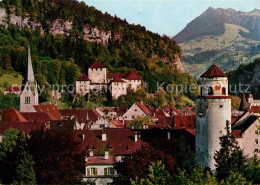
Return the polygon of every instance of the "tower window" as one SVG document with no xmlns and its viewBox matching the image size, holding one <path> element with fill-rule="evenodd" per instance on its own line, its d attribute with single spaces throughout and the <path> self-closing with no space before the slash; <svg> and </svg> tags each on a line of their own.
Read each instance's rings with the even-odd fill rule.
<svg viewBox="0 0 260 185">
<path fill-rule="evenodd" d="M 213 89 L 214 88 L 210 87 L 208 89 L 208 95 L 213 95 Z"/>
<path fill-rule="evenodd" d="M 255 143 L 258 144 L 258 139 L 255 139 Z"/>
<path fill-rule="evenodd" d="M 222 95 L 226 95 L 226 88 L 224 86 L 222 89 Z"/>
</svg>

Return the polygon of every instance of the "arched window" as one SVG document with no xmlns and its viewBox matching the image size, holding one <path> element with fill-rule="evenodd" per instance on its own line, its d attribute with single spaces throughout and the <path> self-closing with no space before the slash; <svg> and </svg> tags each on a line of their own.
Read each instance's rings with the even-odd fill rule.
<svg viewBox="0 0 260 185">
<path fill-rule="evenodd" d="M 213 89 L 214 88 L 210 87 L 208 89 L 208 95 L 213 95 Z"/>
<path fill-rule="evenodd" d="M 201 87 L 200 89 L 200 93 L 202 96 L 203 92 L 203 87 Z"/>
<path fill-rule="evenodd" d="M 226 88 L 224 86 L 222 89 L 222 95 L 226 95 Z"/>
</svg>

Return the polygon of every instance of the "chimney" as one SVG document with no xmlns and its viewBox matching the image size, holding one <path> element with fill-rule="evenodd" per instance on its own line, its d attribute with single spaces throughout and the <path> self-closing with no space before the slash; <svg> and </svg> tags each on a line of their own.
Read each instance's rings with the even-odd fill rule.
<svg viewBox="0 0 260 185">
<path fill-rule="evenodd" d="M 85 134 L 82 134 L 82 140 L 86 139 L 85 138 Z"/>
<path fill-rule="evenodd" d="M 107 140 L 106 135 L 106 133 L 103 129 L 102 134 L 102 141 L 106 141 Z"/>
<path fill-rule="evenodd" d="M 138 140 L 138 133 L 136 131 L 134 134 L 134 141 L 137 142 Z"/>
<path fill-rule="evenodd" d="M 171 134 L 169 130 L 167 133 L 167 139 L 170 140 L 171 138 Z"/>
<path fill-rule="evenodd" d="M 109 151 L 105 151 L 105 159 L 108 160 L 109 158 Z"/>
<path fill-rule="evenodd" d="M 93 157 L 94 155 L 93 151 L 90 151 L 89 154 L 90 157 Z"/>
</svg>

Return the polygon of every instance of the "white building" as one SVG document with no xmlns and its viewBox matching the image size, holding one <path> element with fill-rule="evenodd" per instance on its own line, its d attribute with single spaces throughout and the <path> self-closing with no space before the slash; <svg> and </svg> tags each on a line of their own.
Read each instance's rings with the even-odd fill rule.
<svg viewBox="0 0 260 185">
<path fill-rule="evenodd" d="M 76 81 L 76 90 L 77 94 L 81 94 L 79 95 L 84 96 L 89 93 L 90 89 L 90 81 L 91 81 L 85 74 L 81 74 L 81 75 Z"/>
<path fill-rule="evenodd" d="M 123 80 L 117 77 L 113 79 L 110 83 L 110 87 L 111 95 L 113 99 L 117 99 L 118 97 L 122 95 L 126 95 L 127 93 L 127 83 Z"/>
<path fill-rule="evenodd" d="M 76 94 L 85 96 L 84 95 L 88 94 L 91 90 L 95 91 L 99 91 L 104 90 L 107 92 L 108 89 L 112 95 L 113 98 L 116 99 L 120 96 L 122 95 L 126 95 L 127 93 L 127 89 L 132 89 L 130 90 L 137 91 L 141 86 L 141 77 L 134 71 L 130 71 L 128 75 L 121 73 L 109 73 L 107 76 L 107 70 L 105 66 L 96 60 L 88 69 L 88 76 L 84 74 L 81 75 L 76 81 Z"/>
<path fill-rule="evenodd" d="M 138 101 L 132 105 L 122 117 L 123 120 L 127 120 L 131 121 L 135 119 L 135 118 L 139 116 L 141 117 L 148 116 L 153 117 L 153 114 L 149 108 L 145 105 L 144 105 L 142 101 Z"/>
<path fill-rule="evenodd" d="M 88 183 L 93 183 L 96 185 L 103 185 L 112 184 L 113 180 L 113 178 L 118 176 L 117 173 L 118 172 L 114 169 L 114 165 L 117 161 L 116 162 L 116 157 L 112 156 L 109 156 L 109 152 L 107 151 L 105 151 L 105 156 L 93 156 L 93 152 L 91 150 L 90 155 L 90 156 L 86 158 L 85 177 L 84 175 L 83 181 L 90 182 Z"/>
<path fill-rule="evenodd" d="M 215 152 L 221 149 L 219 137 L 223 136 L 226 132 L 226 123 L 228 120 L 231 124 L 231 100 L 227 93 L 228 87 L 228 82 L 227 75 L 220 70 L 216 65 L 212 65 L 201 77 L 201 95 L 196 100 L 196 125 L 195 148 L 196 160 L 201 163 L 204 167 L 208 167 L 212 170 L 215 170 L 215 161 L 214 156 Z"/>
<path fill-rule="evenodd" d="M 260 158 L 260 129 L 259 116 L 258 116 L 253 113 L 251 113 L 246 111 L 233 123 L 232 127 L 233 133 L 238 143 L 238 146 L 243 150 L 245 157 L 250 158 L 256 155 Z"/>
<path fill-rule="evenodd" d="M 30 49 L 28 45 L 28 65 L 27 76 L 27 80 L 23 90 L 20 96 L 20 111 L 23 112 L 36 112 L 33 106 L 36 105 L 38 105 L 38 88 L 36 80 L 34 79 L 34 75 L 31 58 Z"/>
</svg>

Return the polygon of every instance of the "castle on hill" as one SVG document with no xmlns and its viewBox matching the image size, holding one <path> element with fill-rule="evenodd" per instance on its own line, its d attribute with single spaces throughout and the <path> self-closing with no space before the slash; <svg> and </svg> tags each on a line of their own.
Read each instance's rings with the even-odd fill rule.
<svg viewBox="0 0 260 185">
<path fill-rule="evenodd" d="M 108 90 L 108 92 L 110 92 L 113 99 L 117 99 L 118 97 L 122 95 L 126 95 L 128 89 L 135 91 L 137 91 L 141 86 L 141 77 L 134 71 L 129 72 L 129 74 L 127 75 L 123 73 L 108 73 L 107 75 L 107 68 L 101 63 L 96 60 L 92 65 L 88 67 L 88 76 L 85 74 L 81 74 L 79 78 L 76 81 L 76 94 L 79 95 L 84 96 L 90 93 L 91 90 L 100 91 L 103 89 Z"/>
</svg>

